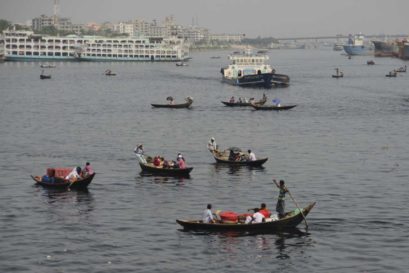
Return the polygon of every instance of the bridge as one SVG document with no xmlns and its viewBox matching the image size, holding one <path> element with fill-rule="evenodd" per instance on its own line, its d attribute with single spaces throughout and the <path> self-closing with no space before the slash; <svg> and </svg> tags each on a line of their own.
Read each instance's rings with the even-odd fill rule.
<svg viewBox="0 0 409 273">
<path fill-rule="evenodd" d="M 345 39 L 349 37 L 349 35 L 345 35 L 339 34 L 340 35 L 332 36 L 326 36 L 306 37 L 292 37 L 280 38 L 276 38 L 277 40 L 281 41 L 285 41 L 310 40 L 320 40 L 339 39 Z M 380 39 L 385 39 L 385 37 L 394 39 L 397 38 L 407 38 L 409 35 L 407 34 L 393 34 L 389 35 L 385 34 L 378 34 L 376 35 L 365 35 L 366 38 L 371 39 L 375 39 L 373 38 Z"/>
</svg>

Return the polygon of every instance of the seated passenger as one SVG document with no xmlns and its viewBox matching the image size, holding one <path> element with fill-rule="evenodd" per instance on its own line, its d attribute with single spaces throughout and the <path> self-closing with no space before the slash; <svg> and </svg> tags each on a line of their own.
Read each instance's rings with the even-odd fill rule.
<svg viewBox="0 0 409 273">
<path fill-rule="evenodd" d="M 233 96 L 231 97 L 229 102 L 231 103 L 235 103 L 235 97 Z"/>
<path fill-rule="evenodd" d="M 90 163 L 91 162 L 86 162 L 86 164 L 84 168 L 83 167 L 83 172 L 82 172 L 84 176 L 86 176 L 94 174 L 94 171 Z"/>
<path fill-rule="evenodd" d="M 271 216 L 271 212 L 266 208 L 266 204 L 264 203 L 262 203 L 260 208 L 259 211 L 259 212 L 265 216 L 265 218 L 269 218 Z"/>
<path fill-rule="evenodd" d="M 254 223 L 260 223 L 265 222 L 265 217 L 261 212 L 260 214 L 259 208 L 256 208 L 254 209 L 255 213 L 251 216 L 247 216 L 245 223 L 247 224 Z"/>
<path fill-rule="evenodd" d="M 178 158 L 178 167 L 181 169 L 185 169 L 186 167 L 185 161 L 184 161 L 183 157 L 179 157 L 181 158 Z"/>
<path fill-rule="evenodd" d="M 248 152 L 248 160 L 251 161 L 256 161 L 256 157 L 254 153 L 249 149 Z"/>
<path fill-rule="evenodd" d="M 80 173 L 81 175 L 81 168 L 79 167 L 77 167 L 73 169 L 65 178 L 65 179 L 73 182 L 76 181 L 81 178 Z"/>
<path fill-rule="evenodd" d="M 202 218 L 202 222 L 205 223 L 213 223 L 215 222 L 212 211 L 211 212 L 212 206 L 211 204 L 208 204 L 206 209 L 204 210 Z"/>
<path fill-rule="evenodd" d="M 159 167 L 161 163 L 161 160 L 159 156 L 155 156 L 153 161 L 153 165 L 157 167 Z"/>
</svg>

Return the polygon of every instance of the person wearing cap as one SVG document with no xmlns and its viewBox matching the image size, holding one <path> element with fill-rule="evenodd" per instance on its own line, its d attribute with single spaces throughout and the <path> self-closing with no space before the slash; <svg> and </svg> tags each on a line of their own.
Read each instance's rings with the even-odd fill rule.
<svg viewBox="0 0 409 273">
<path fill-rule="evenodd" d="M 215 151 L 217 151 L 217 145 L 215 141 L 215 138 L 213 137 L 212 136 L 208 143 L 207 147 L 210 152 L 213 153 Z"/>
</svg>

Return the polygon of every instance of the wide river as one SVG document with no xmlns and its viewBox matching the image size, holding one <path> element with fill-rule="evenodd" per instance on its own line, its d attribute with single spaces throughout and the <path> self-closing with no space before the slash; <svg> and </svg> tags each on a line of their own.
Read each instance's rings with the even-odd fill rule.
<svg viewBox="0 0 409 273">
<path fill-rule="evenodd" d="M 409 189 L 409 75 L 402 73 L 396 78 L 384 77 L 388 72 L 403 65 L 403 60 L 388 58 L 375 58 L 376 66 L 365 65 L 369 57 L 355 57 L 351 59 L 331 50 L 279 50 L 269 52 L 270 62 L 279 73 L 289 74 L 291 87 L 271 90 L 238 88 L 221 82 L 220 68 L 228 64 L 227 51 L 193 52 L 189 66 L 176 67 L 174 63 L 93 63 L 57 62 L 55 67 L 44 72 L 53 74 L 51 80 L 39 80 L 41 69 L 38 62 L 7 62 L 0 65 L 0 272 L 407 272 L 409 247 Z M 300 232 L 252 235 L 191 233 L 181 231 L 175 219 L 199 219 L 207 203 L 212 203 L 214 210 L 231 210 L 243 212 L 264 202 L 273 211 L 279 193 L 272 182 L 273 178 L 284 180 L 300 207 L 316 201 L 316 205 L 307 218 L 309 229 L 305 232 L 304 222 L 299 225 Z M 47 167 L 69 167 L 82 166 L 89 160 L 97 173 L 87 192 L 49 190 L 35 186 L 29 175 L 43 175 Z M 146 153 L 173 159 L 181 151 L 189 165 L 194 167 L 190 179 L 179 179 L 142 176 L 132 149 L 139 143 L 143 143 Z M 253 150 L 258 157 L 269 156 L 264 169 L 232 168 L 216 165 L 206 146 L 210 137 L 215 137 L 221 149 L 234 146 Z M 259 111 L 226 107 L 220 102 L 234 96 L 261 98 L 264 91 L 270 100 L 280 98 L 283 104 L 298 104 L 295 109 L 281 112 Z M 168 95 L 181 102 L 189 95 L 194 99 L 192 110 L 152 109 L 150 103 L 166 102 Z M 344 72 L 344 79 L 330 78 L 337 66 Z M 296 206 L 287 195 L 286 207 L 293 210 Z M 118 75 L 110 78 L 103 74 L 106 69 L 110 69 Z"/>
</svg>

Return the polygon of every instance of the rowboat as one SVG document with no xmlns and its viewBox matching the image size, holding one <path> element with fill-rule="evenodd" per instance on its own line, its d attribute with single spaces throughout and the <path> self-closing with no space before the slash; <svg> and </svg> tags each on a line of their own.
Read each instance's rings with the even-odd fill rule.
<svg viewBox="0 0 409 273">
<path fill-rule="evenodd" d="M 191 97 L 187 97 L 185 100 L 187 101 L 185 103 L 177 104 L 151 104 L 152 107 L 159 108 L 169 108 L 178 109 L 185 108 L 189 108 L 193 102 L 193 99 Z"/>
<path fill-rule="evenodd" d="M 190 173 L 193 169 L 193 167 L 189 167 L 181 169 L 181 168 L 166 167 L 160 166 L 156 166 L 151 162 L 147 162 L 144 156 L 140 154 L 136 154 L 139 164 L 142 170 L 142 174 L 149 174 L 161 176 L 180 177 L 189 177 Z"/>
<path fill-rule="evenodd" d="M 267 97 L 263 96 L 263 98 L 258 101 L 255 101 L 251 100 L 248 102 L 242 102 L 238 101 L 234 102 L 225 101 L 221 101 L 225 106 L 234 107 L 238 107 L 251 106 L 252 104 L 259 105 L 261 105 L 260 106 L 265 104 L 267 100 Z"/>
<path fill-rule="evenodd" d="M 267 157 L 254 160 L 248 160 L 248 155 L 242 152 L 240 148 L 235 147 L 231 147 L 223 151 L 211 151 L 212 154 L 217 163 L 226 164 L 234 166 L 240 166 L 261 167 L 268 159 Z M 233 160 L 229 159 L 231 152 L 237 159 L 238 160 Z"/>
<path fill-rule="evenodd" d="M 142 173 L 162 176 L 181 177 L 189 177 L 190 173 L 193 169 L 193 167 L 183 168 L 185 169 L 175 168 L 169 168 L 157 167 L 155 166 L 151 163 L 145 163 L 139 162 L 139 164 L 142 170 Z"/>
<path fill-rule="evenodd" d="M 293 108 L 297 106 L 298 105 L 279 105 L 281 106 L 273 105 L 268 105 L 260 106 L 252 104 L 251 106 L 256 110 L 274 110 L 278 111 L 283 110 L 288 110 Z"/>
<path fill-rule="evenodd" d="M 51 79 L 51 75 L 45 75 L 41 74 L 40 77 L 40 79 Z"/>
<path fill-rule="evenodd" d="M 389 73 L 389 74 L 384 75 L 387 77 L 397 77 L 397 71 L 395 70 L 390 72 Z"/>
<path fill-rule="evenodd" d="M 54 182 L 46 182 L 42 181 L 42 177 L 38 176 L 31 176 L 31 178 L 35 181 L 37 185 L 39 185 L 50 188 L 63 189 L 67 189 L 67 188 L 80 190 L 85 189 L 86 189 L 93 179 L 96 173 L 92 173 L 94 174 L 89 175 L 74 182 L 72 182 L 68 180 L 66 180 L 62 177 L 55 177 L 55 178 Z"/>
<path fill-rule="evenodd" d="M 247 224 L 239 222 L 235 223 L 224 223 L 220 222 L 212 223 L 204 223 L 200 220 L 185 220 L 177 219 L 176 222 L 183 227 L 184 231 L 199 231 L 222 232 L 236 232 L 259 233 L 264 233 L 295 229 L 309 213 L 316 203 L 314 202 L 305 207 L 302 210 L 296 209 L 286 213 L 284 217 L 278 220 L 274 221 L 268 221 L 260 223 L 253 223 Z"/>
</svg>

